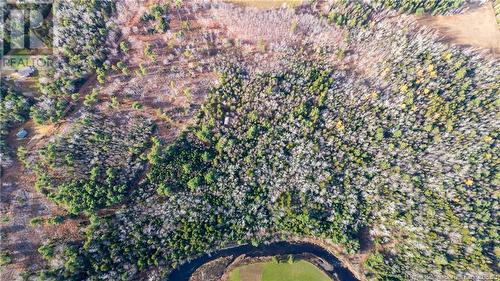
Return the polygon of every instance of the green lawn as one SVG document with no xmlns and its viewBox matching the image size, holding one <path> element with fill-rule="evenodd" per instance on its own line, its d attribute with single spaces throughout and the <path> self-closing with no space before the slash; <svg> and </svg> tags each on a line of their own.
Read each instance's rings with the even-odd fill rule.
<svg viewBox="0 0 500 281">
<path fill-rule="evenodd" d="M 251 264 L 240 267 L 231 272 L 229 277 L 229 281 L 332 281 L 326 274 L 309 262 L 303 261 L 299 261 L 290 264 L 288 263 L 278 263 L 272 262 Z"/>
</svg>

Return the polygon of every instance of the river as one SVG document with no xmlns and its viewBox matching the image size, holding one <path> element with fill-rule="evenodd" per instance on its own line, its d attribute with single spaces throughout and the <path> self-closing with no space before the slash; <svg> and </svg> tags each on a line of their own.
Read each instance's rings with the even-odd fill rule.
<svg viewBox="0 0 500 281">
<path fill-rule="evenodd" d="M 301 242 L 276 242 L 265 245 L 261 245 L 256 247 L 247 244 L 216 251 L 210 254 L 205 254 L 197 258 L 180 265 L 167 277 L 166 281 L 188 281 L 191 276 L 199 267 L 208 262 L 221 257 L 245 255 L 252 257 L 284 255 L 293 255 L 309 253 L 321 258 L 333 266 L 333 270 L 329 273 L 335 273 L 339 277 L 341 281 L 357 281 L 358 279 L 347 268 L 343 267 L 340 261 L 333 255 L 322 247 L 311 243 Z"/>
</svg>

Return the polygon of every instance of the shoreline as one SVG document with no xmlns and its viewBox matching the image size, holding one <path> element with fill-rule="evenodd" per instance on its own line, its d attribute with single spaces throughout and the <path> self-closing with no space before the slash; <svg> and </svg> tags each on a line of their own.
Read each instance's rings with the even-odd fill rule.
<svg viewBox="0 0 500 281">
<path fill-rule="evenodd" d="M 227 280 L 228 273 L 238 265 L 253 263 L 256 261 L 269 260 L 273 257 L 281 257 L 289 255 L 300 258 L 308 257 L 307 261 L 314 260 L 318 261 L 312 263 L 331 277 L 341 280 L 354 280 L 365 281 L 366 279 L 346 255 L 340 247 L 322 239 L 307 237 L 302 238 L 292 237 L 287 240 L 279 240 L 260 245 L 256 247 L 246 244 L 224 248 L 200 255 L 180 265 L 166 276 L 164 280 L 188 281 L 195 276 L 204 276 L 208 275 L 218 276 L 216 280 Z M 226 265 L 221 265 L 222 261 Z M 327 267 L 331 268 L 329 271 Z"/>
</svg>

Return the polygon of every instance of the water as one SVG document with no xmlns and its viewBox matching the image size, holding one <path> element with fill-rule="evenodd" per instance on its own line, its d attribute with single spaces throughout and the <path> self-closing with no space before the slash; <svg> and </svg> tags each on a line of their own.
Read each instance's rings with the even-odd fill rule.
<svg viewBox="0 0 500 281">
<path fill-rule="evenodd" d="M 298 243 L 284 242 L 275 242 L 270 244 L 256 247 L 247 244 L 213 252 L 209 254 L 205 254 L 191 261 L 185 263 L 179 266 L 167 277 L 166 281 L 188 281 L 191 276 L 199 267 L 208 262 L 221 257 L 245 255 L 252 257 L 266 256 L 285 255 L 294 255 L 308 253 L 323 259 L 335 267 L 330 273 L 335 272 L 341 281 L 356 281 L 358 280 L 347 268 L 343 267 L 340 261 L 333 255 L 323 248 L 315 244 L 302 242 Z"/>
</svg>

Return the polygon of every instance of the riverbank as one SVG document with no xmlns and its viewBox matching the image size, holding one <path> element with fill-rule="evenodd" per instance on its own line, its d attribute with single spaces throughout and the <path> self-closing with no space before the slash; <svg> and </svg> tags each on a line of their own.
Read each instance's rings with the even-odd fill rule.
<svg viewBox="0 0 500 281">
<path fill-rule="evenodd" d="M 331 249 L 324 248 L 319 245 L 317 241 L 312 242 L 293 239 L 289 241 L 272 242 L 268 244 L 255 247 L 247 244 L 230 248 L 224 249 L 200 256 L 179 266 L 168 275 L 166 281 L 189 281 L 203 265 L 224 257 L 236 257 L 230 264 L 237 264 L 245 259 L 255 259 L 265 257 L 271 258 L 274 256 L 285 256 L 290 255 L 294 256 L 303 255 L 311 255 L 321 259 L 316 262 L 330 264 L 330 268 L 324 265 L 321 267 L 327 272 L 329 276 L 336 276 L 340 281 L 362 280 L 357 273 L 350 271 L 344 263 L 333 253 Z M 204 276 L 205 273 L 199 274 L 198 272 L 197 276 Z M 226 268 L 224 274 L 227 273 L 229 268 Z M 220 268 L 218 265 L 213 268 Z M 325 269 L 332 269 L 326 271 Z M 237 260 L 239 257 L 240 261 Z"/>
<path fill-rule="evenodd" d="M 349 254 L 344 251 L 340 246 L 326 239 L 319 238 L 313 237 L 293 237 L 287 240 L 299 243 L 304 242 L 316 245 L 327 251 L 334 256 L 339 260 L 343 267 L 347 268 L 358 280 L 362 281 L 366 281 L 364 273 L 363 264 L 365 259 L 368 254 L 363 252 L 356 254 Z"/>
</svg>

